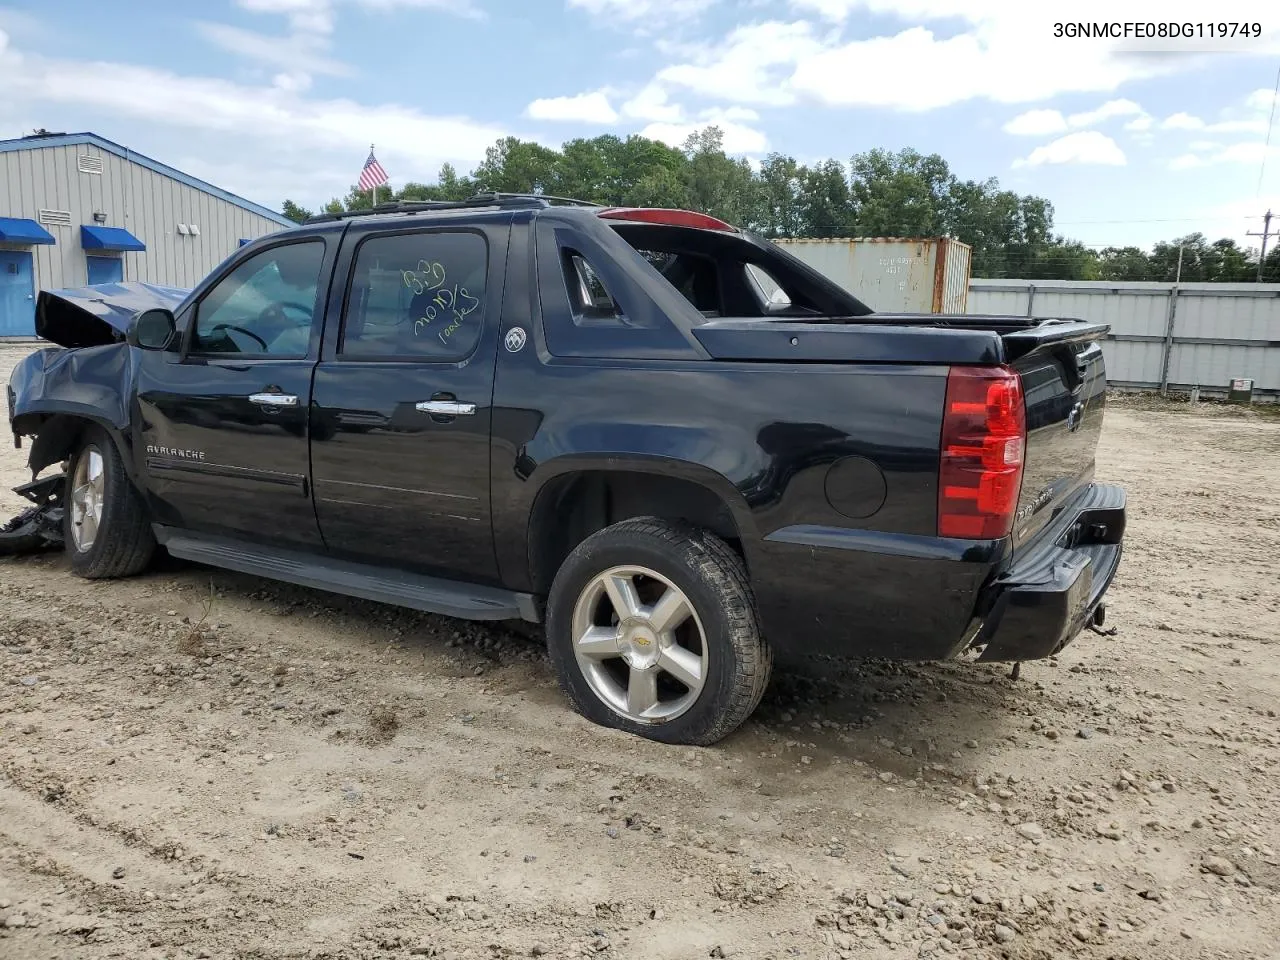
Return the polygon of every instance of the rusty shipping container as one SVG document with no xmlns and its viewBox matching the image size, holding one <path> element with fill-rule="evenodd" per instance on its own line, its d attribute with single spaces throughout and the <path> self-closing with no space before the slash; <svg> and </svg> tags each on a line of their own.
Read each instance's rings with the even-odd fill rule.
<svg viewBox="0 0 1280 960">
<path fill-rule="evenodd" d="M 972 249 L 966 244 L 950 238 L 825 238 L 821 239 L 783 239 L 775 241 L 779 246 L 847 289 L 875 310 L 883 312 L 960 314 L 966 312 Z"/>
</svg>

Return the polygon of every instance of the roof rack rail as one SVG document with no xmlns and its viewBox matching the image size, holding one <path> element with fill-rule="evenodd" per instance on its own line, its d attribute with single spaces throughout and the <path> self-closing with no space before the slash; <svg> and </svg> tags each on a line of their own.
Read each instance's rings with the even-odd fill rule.
<svg viewBox="0 0 1280 960">
<path fill-rule="evenodd" d="M 379 204 L 371 208 L 316 215 L 308 219 L 306 223 L 330 222 L 364 216 L 399 213 L 415 213 L 487 207 L 494 207 L 514 209 L 543 209 L 555 202 L 592 207 L 601 206 L 592 202 L 568 198 L 530 194 L 489 192 L 478 194 L 461 201 L 400 201 Z"/>
<path fill-rule="evenodd" d="M 603 207 L 604 205 L 596 202 L 573 198 L 542 194 L 522 193 L 492 193 L 486 195 L 503 199 L 530 199 L 546 201 L 548 206 L 554 203 L 560 203 L 569 205 L 589 207 Z"/>
</svg>

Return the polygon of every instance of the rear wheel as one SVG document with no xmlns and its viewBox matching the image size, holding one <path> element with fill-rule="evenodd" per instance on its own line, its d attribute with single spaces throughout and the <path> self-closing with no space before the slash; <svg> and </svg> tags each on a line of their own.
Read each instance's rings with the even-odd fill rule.
<svg viewBox="0 0 1280 960">
<path fill-rule="evenodd" d="M 711 533 L 649 517 L 620 522 L 589 537 L 570 554 L 556 576 L 548 601 L 547 624 L 549 651 L 563 689 L 581 713 L 593 721 L 664 742 L 705 745 L 719 741 L 743 723 L 759 703 L 771 670 L 771 654 L 759 631 L 753 598 L 742 559 Z"/>
<path fill-rule="evenodd" d="M 71 465 L 65 515 L 65 543 L 72 571 L 82 577 L 93 579 L 129 576 L 145 569 L 155 550 L 156 545 L 141 497 L 126 473 L 123 462 L 112 439 L 98 427 L 86 432 Z"/>
</svg>

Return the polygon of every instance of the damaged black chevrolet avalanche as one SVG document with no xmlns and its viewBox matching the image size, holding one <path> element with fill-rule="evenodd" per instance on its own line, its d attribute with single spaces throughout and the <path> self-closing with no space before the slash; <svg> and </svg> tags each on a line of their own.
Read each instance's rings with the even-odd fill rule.
<svg viewBox="0 0 1280 960">
<path fill-rule="evenodd" d="M 319 219 L 246 245 L 189 293 L 131 284 L 40 294 L 37 330 L 53 344 L 18 364 L 7 393 L 13 435 L 30 440 L 31 476 L 62 468 L 21 488 L 35 506 L 4 532 L 8 543 L 61 537 L 72 569 L 83 577 L 120 577 L 143 571 L 156 549 L 214 566 L 462 618 L 544 620 L 551 658 L 568 697 L 589 719 L 667 742 L 709 744 L 748 718 L 764 691 L 775 653 L 942 660 L 970 650 L 988 660 L 1020 661 L 1053 655 L 1103 617 L 1103 596 L 1118 567 L 1126 519 L 1123 490 L 1092 481 L 1104 406 L 1103 325 L 1061 318 L 881 315 L 776 246 L 700 213 L 563 204 L 543 198 L 493 195 L 453 204 L 412 204 Z"/>
</svg>

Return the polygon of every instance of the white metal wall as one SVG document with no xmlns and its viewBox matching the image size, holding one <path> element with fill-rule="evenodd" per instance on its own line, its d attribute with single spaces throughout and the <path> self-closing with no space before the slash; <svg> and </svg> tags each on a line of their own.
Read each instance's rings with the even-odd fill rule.
<svg viewBox="0 0 1280 960">
<path fill-rule="evenodd" d="M 1076 281 L 971 280 L 967 313 L 1051 317 L 1076 317 L 1112 326 L 1105 349 L 1108 382 L 1123 386 L 1186 389 L 1194 385 L 1208 392 L 1226 391 L 1232 378 L 1250 378 L 1263 399 L 1280 397 L 1280 284 L 1239 284 Z"/>
<path fill-rule="evenodd" d="M 56 244 L 33 246 L 36 290 L 83 286 L 87 283 L 86 251 L 80 246 L 80 225 L 94 225 L 93 213 L 106 213 L 105 226 L 124 227 L 146 244 L 146 251 L 123 253 L 123 278 L 181 287 L 193 286 L 238 247 L 240 238 L 252 239 L 283 228 L 279 223 L 103 149 L 92 143 L 0 151 L 0 216 L 38 219 L 41 208 L 71 212 L 71 226 L 41 225 L 56 238 Z M 79 172 L 78 155 L 101 158 L 102 174 Z M 183 236 L 177 230 L 178 223 L 198 225 L 200 236 Z"/>
<path fill-rule="evenodd" d="M 947 238 L 910 239 L 891 238 L 794 238 L 774 240 L 776 244 L 855 295 L 878 312 L 936 313 L 941 312 L 964 312 L 967 297 L 971 252 L 969 245 Z"/>
</svg>

